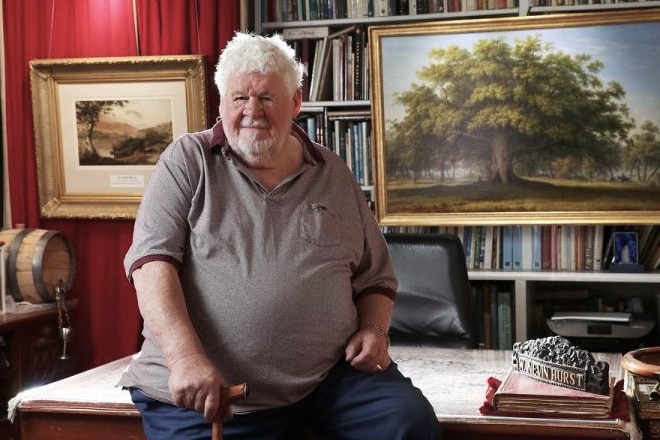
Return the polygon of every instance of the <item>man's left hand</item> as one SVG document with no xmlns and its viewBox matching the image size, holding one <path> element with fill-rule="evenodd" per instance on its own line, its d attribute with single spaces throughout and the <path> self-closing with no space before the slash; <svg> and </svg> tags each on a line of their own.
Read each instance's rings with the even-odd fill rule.
<svg viewBox="0 0 660 440">
<path fill-rule="evenodd" d="M 346 360 L 355 368 L 367 374 L 376 374 L 388 368 L 391 362 L 388 350 L 389 346 L 389 341 L 385 336 L 369 328 L 362 328 L 352 336 L 348 343 L 345 351 L 346 355 Z"/>
</svg>

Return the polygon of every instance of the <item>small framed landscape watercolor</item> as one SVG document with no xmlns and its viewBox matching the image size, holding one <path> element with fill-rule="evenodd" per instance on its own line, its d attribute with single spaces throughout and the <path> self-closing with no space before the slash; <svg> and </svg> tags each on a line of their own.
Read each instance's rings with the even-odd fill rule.
<svg viewBox="0 0 660 440">
<path fill-rule="evenodd" d="M 41 217 L 52 218 L 134 218 L 145 187 L 160 153 L 175 138 L 185 133 L 206 128 L 206 102 L 204 57 L 200 55 L 154 56 L 34 60 L 30 62 L 30 74 L 37 155 Z"/>
</svg>

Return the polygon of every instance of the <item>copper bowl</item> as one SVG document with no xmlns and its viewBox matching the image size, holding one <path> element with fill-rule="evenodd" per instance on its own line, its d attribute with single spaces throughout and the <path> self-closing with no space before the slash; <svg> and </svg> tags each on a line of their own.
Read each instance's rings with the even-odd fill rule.
<svg viewBox="0 0 660 440">
<path fill-rule="evenodd" d="M 648 347 L 631 351 L 625 354 L 622 359 L 621 364 L 624 369 L 631 373 L 642 377 L 654 379 L 656 381 L 656 385 L 653 390 L 649 393 L 649 399 L 655 401 L 660 400 L 660 347 Z"/>
</svg>

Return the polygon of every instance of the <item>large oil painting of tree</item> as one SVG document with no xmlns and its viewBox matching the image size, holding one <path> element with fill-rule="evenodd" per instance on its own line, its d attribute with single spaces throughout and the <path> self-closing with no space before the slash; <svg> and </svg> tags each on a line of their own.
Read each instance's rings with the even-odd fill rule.
<svg viewBox="0 0 660 440">
<path fill-rule="evenodd" d="M 376 147 L 381 170 L 379 203 L 387 205 L 380 215 L 422 223 L 448 222 L 522 222 L 543 220 L 588 221 L 658 221 L 660 209 L 660 53 L 660 21 L 621 21 L 565 27 L 567 23 L 551 17 L 533 29 L 515 27 L 519 20 L 493 21 L 493 31 L 442 33 L 438 25 L 411 35 L 397 34 L 379 39 L 382 71 L 379 95 L 383 119 Z"/>
</svg>

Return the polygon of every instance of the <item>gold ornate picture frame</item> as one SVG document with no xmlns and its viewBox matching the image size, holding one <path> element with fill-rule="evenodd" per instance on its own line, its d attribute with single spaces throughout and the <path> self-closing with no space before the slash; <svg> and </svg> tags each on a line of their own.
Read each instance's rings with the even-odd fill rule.
<svg viewBox="0 0 660 440">
<path fill-rule="evenodd" d="M 206 85 L 205 60 L 203 55 L 181 55 L 177 56 L 154 56 L 32 60 L 30 64 L 30 71 L 41 216 L 47 218 L 96 218 L 133 219 L 145 188 L 159 155 L 172 140 L 185 133 L 206 129 Z"/>
<path fill-rule="evenodd" d="M 660 45 L 660 9 L 648 9 L 632 11 L 588 12 L 539 16 L 475 19 L 371 27 L 368 35 L 372 62 L 372 107 L 374 136 L 376 212 L 380 225 L 523 224 L 639 224 L 660 222 Z"/>
</svg>

